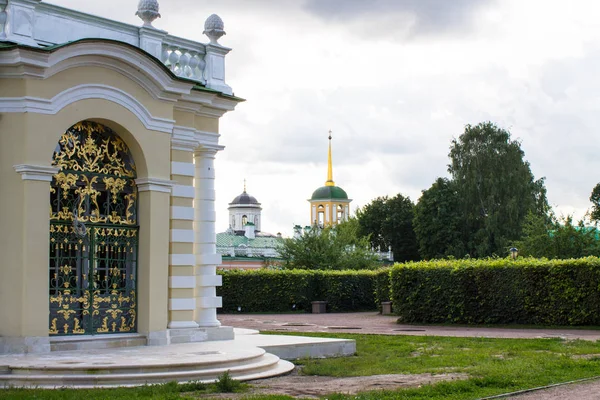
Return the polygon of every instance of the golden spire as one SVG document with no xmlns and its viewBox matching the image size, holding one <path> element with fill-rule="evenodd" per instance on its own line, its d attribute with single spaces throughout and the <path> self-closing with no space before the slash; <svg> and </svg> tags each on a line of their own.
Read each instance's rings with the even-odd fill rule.
<svg viewBox="0 0 600 400">
<path fill-rule="evenodd" d="M 332 131 L 330 129 L 329 131 L 329 140 L 328 161 L 328 169 L 327 182 L 326 180 L 325 186 L 335 186 L 335 184 L 332 177 L 332 160 L 331 141 L 332 137 L 331 135 Z"/>
</svg>

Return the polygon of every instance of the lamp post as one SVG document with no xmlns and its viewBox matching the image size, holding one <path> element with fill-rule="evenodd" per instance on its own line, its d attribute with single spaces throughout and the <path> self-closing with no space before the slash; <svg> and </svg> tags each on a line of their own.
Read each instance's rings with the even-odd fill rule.
<svg viewBox="0 0 600 400">
<path fill-rule="evenodd" d="M 513 260 L 517 260 L 516 259 L 518 255 L 518 249 L 514 247 L 513 246 L 510 250 L 510 255 Z"/>
</svg>

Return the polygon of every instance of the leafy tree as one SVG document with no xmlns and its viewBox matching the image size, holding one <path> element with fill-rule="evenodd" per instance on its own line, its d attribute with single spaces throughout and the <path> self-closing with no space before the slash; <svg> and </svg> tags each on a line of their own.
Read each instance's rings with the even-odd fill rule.
<svg viewBox="0 0 600 400">
<path fill-rule="evenodd" d="M 425 259 L 442 258 L 450 256 L 459 258 L 465 255 L 465 249 L 460 235 L 461 217 L 459 212 L 460 202 L 454 183 L 444 178 L 438 178 L 429 189 L 423 191 L 421 197 L 415 207 L 413 225 L 419 247 L 420 256 Z"/>
<path fill-rule="evenodd" d="M 391 246 L 394 256 L 394 261 L 401 261 L 418 260 L 419 256 L 416 238 L 413 228 L 414 205 L 409 198 L 399 194 L 392 198 L 385 197 L 378 197 L 361 209 L 357 210 L 357 217 L 359 225 L 359 234 L 364 237 L 368 237 L 373 247 L 385 251 Z"/>
<path fill-rule="evenodd" d="M 598 232 L 596 228 L 586 226 L 585 220 L 581 220 L 576 224 L 573 223 L 572 216 L 568 216 L 560 221 L 556 221 L 549 223 L 542 217 L 530 213 L 527 217 L 523 229 L 523 239 L 515 243 L 519 249 L 519 253 L 524 256 L 530 256 L 539 258 L 543 257 L 553 259 L 558 259 L 579 258 L 593 255 L 597 256 L 600 255 L 600 243 L 598 239 Z"/>
<path fill-rule="evenodd" d="M 592 203 L 592 209 L 590 214 L 590 218 L 591 220 L 596 222 L 600 222 L 600 183 L 598 183 L 594 188 L 590 196 L 590 200 Z"/>
<path fill-rule="evenodd" d="M 280 256 L 283 260 L 282 268 L 291 269 L 309 269 L 332 270 L 357 269 L 368 269 L 377 267 L 376 257 L 371 253 L 368 238 L 362 238 L 358 236 L 358 221 L 351 217 L 349 220 L 332 227 L 319 228 L 315 227 L 309 231 L 303 233 L 300 238 L 284 239 L 282 246 L 279 250 Z"/>
<path fill-rule="evenodd" d="M 542 217 L 547 216 L 549 210 L 543 178 L 535 181 L 528 162 L 524 160 L 524 154 L 519 141 L 511 139 L 510 133 L 490 122 L 484 122 L 475 126 L 467 125 L 463 134 L 452 142 L 449 155 L 451 163 L 448 170 L 451 175 L 460 199 L 459 211 L 463 219 L 461 232 L 466 250 L 471 256 L 480 257 L 505 254 L 510 244 L 521 237 L 524 219 L 529 212 Z"/>
</svg>

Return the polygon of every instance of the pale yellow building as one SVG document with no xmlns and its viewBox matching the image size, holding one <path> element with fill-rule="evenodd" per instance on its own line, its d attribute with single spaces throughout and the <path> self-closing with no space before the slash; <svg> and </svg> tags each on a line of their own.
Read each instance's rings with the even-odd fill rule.
<svg viewBox="0 0 600 400">
<path fill-rule="evenodd" d="M 353 199 L 349 199 L 347 193 L 340 187 L 336 186 L 333 180 L 332 165 L 332 152 L 331 143 L 332 137 L 330 131 L 329 138 L 327 179 L 325 185 L 315 190 L 309 200 L 310 206 L 311 225 L 320 227 L 333 226 L 347 219 L 350 214 L 350 204 Z"/>
<path fill-rule="evenodd" d="M 214 14 L 206 21 L 205 32 L 211 41 L 206 44 L 176 37 L 151 26 L 158 13 L 158 2 L 145 1 L 146 8 L 137 10 L 145 25 L 139 27 L 100 18 L 33 0 L 7 0 L 0 7 L 0 255 L 0 353 L 44 352 L 68 338 L 79 337 L 82 341 L 110 337 L 142 336 L 149 345 L 233 337 L 233 329 L 220 327 L 215 310 L 222 305 L 215 288 L 222 283 L 215 270 L 222 260 L 215 247 L 215 157 L 223 148 L 219 143 L 219 119 L 240 101 L 225 82 L 224 57 L 230 50 L 217 42 L 224 33 L 222 20 Z"/>
</svg>

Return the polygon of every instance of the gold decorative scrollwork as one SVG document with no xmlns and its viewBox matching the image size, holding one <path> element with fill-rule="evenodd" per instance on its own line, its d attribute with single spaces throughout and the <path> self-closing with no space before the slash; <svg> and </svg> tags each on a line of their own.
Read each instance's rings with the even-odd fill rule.
<svg viewBox="0 0 600 400">
<path fill-rule="evenodd" d="M 64 335 L 128 332 L 136 330 L 136 282 L 138 231 L 137 226 L 137 194 L 135 165 L 125 142 L 107 127 L 90 121 L 85 121 L 75 125 L 62 135 L 53 159 L 60 171 L 54 176 L 50 191 L 50 305 L 49 334 L 54 335 Z M 74 230 L 77 224 L 81 224 L 81 229 Z"/>
<path fill-rule="evenodd" d="M 78 179 L 77 175 L 69 173 L 60 172 L 55 175 L 56 182 L 61 188 L 63 192 L 63 198 L 66 199 L 68 198 L 70 188 L 76 185 Z"/>
<path fill-rule="evenodd" d="M 123 190 L 127 182 L 126 180 L 112 177 L 108 178 L 104 177 L 103 182 L 105 183 L 106 187 L 112 194 L 112 201 L 115 205 L 118 199 L 117 197 L 119 193 Z"/>
<path fill-rule="evenodd" d="M 135 177 L 135 167 L 129 155 L 126 144 L 108 128 L 100 124 L 89 121 L 83 121 L 75 125 L 64 134 L 59 141 L 61 151 L 56 154 L 54 159 L 55 165 L 64 170 L 87 172 L 133 178 Z"/>
<path fill-rule="evenodd" d="M 51 189 L 50 220 L 55 221 L 74 221 L 97 224 L 108 223 L 122 225 L 137 225 L 136 211 L 137 191 L 135 182 L 136 172 L 132 157 L 124 141 L 108 128 L 90 121 L 85 121 L 77 124 L 68 130 L 60 139 L 58 150 L 54 153 L 53 164 L 60 167 L 60 172 L 54 176 Z"/>
</svg>

